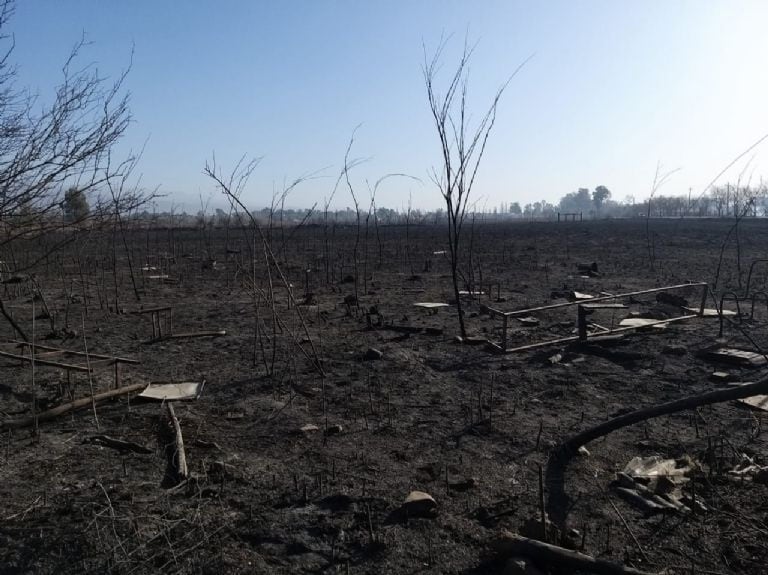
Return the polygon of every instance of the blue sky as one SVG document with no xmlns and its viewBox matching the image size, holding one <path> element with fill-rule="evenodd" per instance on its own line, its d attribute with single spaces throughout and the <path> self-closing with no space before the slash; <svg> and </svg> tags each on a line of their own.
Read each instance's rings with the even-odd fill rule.
<svg viewBox="0 0 768 575">
<path fill-rule="evenodd" d="M 302 174 L 327 167 L 323 177 L 306 182 L 291 194 L 288 205 L 306 208 L 330 195 L 352 131 L 360 124 L 352 156 L 371 158 L 353 172 L 353 183 L 365 199 L 366 183 L 390 172 L 405 172 L 424 181 L 390 179 L 380 189 L 377 204 L 400 209 L 411 199 L 416 208 L 438 207 L 442 198 L 429 179 L 430 168 L 440 166 L 440 151 L 428 107 L 421 70 L 423 41 L 431 51 L 444 35 L 452 35 L 444 61 L 444 72 L 451 72 L 465 35 L 477 43 L 470 70 L 470 110 L 479 117 L 499 86 L 524 59 L 534 56 L 508 86 L 475 188 L 476 200 L 490 207 L 506 202 L 554 201 L 576 188 L 606 185 L 617 199 L 648 196 L 658 162 L 668 169 L 680 169 L 661 192 L 699 194 L 719 170 L 768 131 L 768 77 L 766 73 L 768 2 L 760 0 L 536 1 L 260 1 L 22 0 L 8 29 L 15 35 L 19 84 L 39 91 L 44 98 L 59 77 L 65 55 L 84 31 L 91 43 L 82 62 L 95 62 L 102 74 L 115 76 L 128 65 L 132 46 L 136 49 L 128 82 L 134 121 L 121 146 L 124 151 L 147 144 L 140 168 L 144 184 L 168 195 L 160 207 L 174 204 L 190 211 L 199 209 L 199 196 L 223 207 L 224 201 L 201 172 L 214 151 L 221 167 L 231 168 L 241 156 L 264 157 L 243 198 L 252 208 L 268 205 L 274 188 Z M 741 172 L 757 181 L 766 171 L 768 141 L 722 177 L 735 182 Z M 341 191 L 336 205 L 352 205 L 348 193 Z"/>
</svg>

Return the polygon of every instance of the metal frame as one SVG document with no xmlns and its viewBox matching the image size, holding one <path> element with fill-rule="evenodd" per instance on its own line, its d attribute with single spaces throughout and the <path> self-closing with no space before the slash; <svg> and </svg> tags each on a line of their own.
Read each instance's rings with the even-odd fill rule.
<svg viewBox="0 0 768 575">
<path fill-rule="evenodd" d="M 0 345 L 12 346 L 20 349 L 20 353 L 14 353 L 0 349 L 0 356 L 21 361 L 54 368 L 64 369 L 70 378 L 71 372 L 92 373 L 98 369 L 114 367 L 114 388 L 120 387 L 120 364 L 140 364 L 138 360 L 114 356 L 63 349 L 39 344 L 16 340 L 11 341 L 1 342 Z M 72 363 L 66 363 L 49 359 L 59 357 L 72 361 Z M 30 353 L 25 352 L 29 349 Z"/>
<path fill-rule="evenodd" d="M 504 311 L 488 307 L 490 314 L 502 318 L 502 336 L 500 345 L 489 341 L 489 345 L 497 351 L 504 353 L 511 353 L 575 341 L 585 341 L 598 337 L 639 329 L 634 326 L 610 329 L 606 329 L 598 334 L 591 336 L 586 333 L 586 316 L 593 311 L 602 307 L 600 303 L 622 298 L 694 287 L 701 287 L 703 292 L 698 313 L 658 321 L 641 327 L 650 327 L 703 316 L 707 297 L 710 292 L 708 283 L 704 282 L 681 284 L 618 294 L 601 296 L 582 301 L 566 302 L 511 311 Z M 509 349 L 507 345 L 507 334 L 509 318 L 529 314 L 533 312 L 563 308 L 578 306 L 579 335 L 562 338 L 530 344 Z M 616 304 L 604 306 L 612 309 Z"/>
</svg>

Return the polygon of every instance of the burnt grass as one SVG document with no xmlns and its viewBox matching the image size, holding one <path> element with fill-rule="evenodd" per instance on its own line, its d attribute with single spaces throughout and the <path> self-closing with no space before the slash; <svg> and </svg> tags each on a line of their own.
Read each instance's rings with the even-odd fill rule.
<svg viewBox="0 0 768 575">
<path fill-rule="evenodd" d="M 257 248 L 256 314 L 248 234 L 244 229 L 156 229 L 128 231 L 125 246 L 119 234 L 91 232 L 40 262 L 32 271 L 57 325 L 40 315 L 43 303 L 29 283 L 2 285 L 4 305 L 25 328 L 39 343 L 71 349 L 87 351 L 138 359 L 122 370 L 122 383 L 206 380 L 198 400 L 175 403 L 186 446 L 191 478 L 178 486 L 169 467 L 167 415 L 160 403 L 127 396 L 97 404 L 98 426 L 90 406 L 28 428 L 1 432 L 0 455 L 0 573 L 482 573 L 502 570 L 488 546 L 503 530 L 518 531 L 539 513 L 539 472 L 543 475 L 548 517 L 587 554 L 651 571 L 671 568 L 674 573 L 764 573 L 768 558 L 768 486 L 726 474 L 748 454 L 757 464 L 768 464 L 764 413 L 731 402 L 661 417 L 614 432 L 588 445 L 589 453 L 562 461 L 552 456 L 557 445 L 577 432 L 626 411 L 715 389 L 713 371 L 727 371 L 736 382 L 760 378 L 760 369 L 709 363 L 698 354 L 718 342 L 718 318 L 675 322 L 663 331 L 629 333 L 610 347 L 562 345 L 506 355 L 493 353 L 487 345 L 459 344 L 455 305 L 433 313 L 413 306 L 415 302 L 452 302 L 451 281 L 442 225 L 372 227 L 360 238 L 355 303 L 355 227 L 312 227 L 271 231 L 271 244 L 300 306 L 290 305 L 273 266 L 274 308 L 266 301 L 268 277 L 261 245 Z M 617 293 L 715 279 L 721 249 L 733 220 L 661 220 L 567 223 L 478 224 L 465 230 L 464 245 L 473 251 L 461 269 L 485 295 L 463 302 L 469 334 L 499 342 L 501 322 L 485 313 L 484 305 L 509 310 L 564 301 L 553 292 Z M 615 494 L 610 484 L 631 458 L 654 455 L 700 462 L 696 488 L 708 511 L 694 514 L 648 515 Z M 34 396 L 40 411 L 90 393 L 88 377 L 38 365 L 35 371 L 13 359 L 0 358 L 0 418 L 30 416 Z M 768 254 L 768 228 L 763 220 L 744 221 L 726 243 L 716 292 L 743 291 L 751 261 Z M 509 346 L 574 335 L 576 308 L 537 313 L 537 327 L 510 320 Z M 766 304 L 755 307 L 754 319 L 726 324 L 720 343 L 751 349 L 768 343 Z M 151 341 L 151 318 L 133 311 L 172 305 L 174 333 L 226 329 L 226 336 Z M 650 294 L 627 300 L 629 310 L 599 311 L 590 319 L 609 328 L 632 310 L 663 317 L 681 312 Z M 424 518 L 401 512 L 401 504 L 412 489 L 428 492 L 437 502 L 436 513 Z M 100 434 L 150 447 L 151 453 L 122 452 L 88 440 Z M 5 261 L 34 261 L 44 245 L 20 245 Z M 96 369 L 91 383 L 97 393 L 113 386 L 113 372 Z M 756 265 L 751 291 L 765 290 L 767 265 Z M 576 265 L 595 262 L 600 275 L 581 278 Z M 675 291 L 698 307 L 701 288 Z M 15 339 L 9 323 L 1 321 L 1 338 Z M 370 347 L 382 352 L 380 358 L 366 359 Z M 314 364 L 311 340 L 325 375 Z M 140 299 L 134 295 L 131 268 Z"/>
</svg>

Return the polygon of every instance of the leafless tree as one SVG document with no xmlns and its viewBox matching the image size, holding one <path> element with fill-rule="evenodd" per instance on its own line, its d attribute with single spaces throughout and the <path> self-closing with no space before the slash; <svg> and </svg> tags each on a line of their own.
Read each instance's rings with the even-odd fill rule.
<svg viewBox="0 0 768 575">
<path fill-rule="evenodd" d="M 470 112 L 467 106 L 469 62 L 474 48 L 465 43 L 459 62 L 443 94 L 437 91 L 438 74 L 447 42 L 442 41 L 430 59 L 424 46 L 423 75 L 430 109 L 440 144 L 443 165 L 440 170 L 432 169 L 432 179 L 441 192 L 447 208 L 449 253 L 454 294 L 458 309 L 459 326 L 462 337 L 466 337 L 466 330 L 459 293 L 459 270 L 462 229 L 467 211 L 467 207 L 488 140 L 495 123 L 498 103 L 511 80 L 528 60 L 524 61 L 498 89 L 486 111 L 475 125 L 471 125 Z"/>
<path fill-rule="evenodd" d="M 114 174 L 105 169 L 110 151 L 126 130 L 131 118 L 124 83 L 130 66 L 114 80 L 102 76 L 93 64 L 82 66 L 80 57 L 88 42 L 81 37 L 63 63 L 61 79 L 50 102 L 15 86 L 17 71 L 11 60 L 15 46 L 7 26 L 15 8 L 12 0 L 0 0 L 0 41 L 8 45 L 0 59 L 0 219 L 0 247 L 20 237 L 35 237 L 66 226 L 60 213 L 65 190 L 73 186 L 87 194 L 95 194 Z M 102 212 L 92 208 L 89 218 L 98 218 Z M 109 206 L 91 199 L 91 207 Z M 67 226 L 79 223 L 68 221 Z"/>
<path fill-rule="evenodd" d="M 88 45 L 85 37 L 79 38 L 62 64 L 61 77 L 50 96 L 34 94 L 16 85 L 17 69 L 12 60 L 15 44 L 8 27 L 14 11 L 14 0 L 0 0 L 0 47 L 0 90 L 0 248 L 13 254 L 17 243 L 34 240 L 40 242 L 35 256 L 14 267 L 15 273 L 32 268 L 68 243 L 74 241 L 85 227 L 100 224 L 109 225 L 116 212 L 124 213 L 149 201 L 152 195 L 141 192 L 123 194 L 119 201 L 100 195 L 115 180 L 121 180 L 130 166 L 135 165 L 135 157 L 113 165 L 109 159 L 114 146 L 124 134 L 130 123 L 129 96 L 124 86 L 131 64 L 114 79 L 102 76 L 94 64 L 82 64 L 82 55 Z M 63 211 L 66 192 L 76 188 L 90 208 L 74 215 Z M 0 303 L 0 311 L 24 338 L 22 332 Z"/>
<path fill-rule="evenodd" d="M 204 174 L 211 178 L 230 203 L 231 208 L 238 217 L 242 213 L 251 225 L 247 228 L 251 273 L 250 281 L 255 307 L 255 339 L 261 342 L 259 312 L 259 298 L 264 299 L 270 308 L 273 326 L 271 359 L 268 364 L 264 357 L 268 375 L 274 375 L 277 328 L 286 331 L 297 348 L 312 364 L 319 374 L 324 378 L 324 373 L 321 361 L 303 314 L 294 297 L 290 282 L 288 281 L 267 237 L 255 217 L 242 201 L 241 196 L 261 158 L 248 161 L 243 157 L 226 177 L 218 167 L 214 156 L 211 161 L 206 163 Z M 301 330 L 310 349 L 306 349 L 299 336 L 283 319 L 277 308 L 273 278 L 273 271 L 279 287 L 285 292 L 288 307 L 298 320 Z M 267 277 L 267 291 L 258 287 L 256 261 L 259 245 L 265 261 L 264 271 Z M 262 356 L 266 355 L 262 348 Z"/>
</svg>

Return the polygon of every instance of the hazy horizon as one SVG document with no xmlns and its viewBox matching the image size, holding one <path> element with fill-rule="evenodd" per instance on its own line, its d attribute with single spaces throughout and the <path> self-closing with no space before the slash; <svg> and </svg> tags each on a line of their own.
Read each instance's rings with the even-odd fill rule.
<svg viewBox="0 0 768 575">
<path fill-rule="evenodd" d="M 474 199 L 480 204 L 552 202 L 581 187 L 608 186 L 616 200 L 647 197 L 658 164 L 677 171 L 660 193 L 697 195 L 732 160 L 768 132 L 768 81 L 759 72 L 768 43 L 762 28 L 768 17 L 768 3 L 743 1 L 615 2 L 400 2 L 383 4 L 348 2 L 230 2 L 214 7 L 205 2 L 166 3 L 35 0 L 18 4 L 8 28 L 14 37 L 19 87 L 28 87 L 46 102 L 71 46 L 85 33 L 91 43 L 81 57 L 82 65 L 94 63 L 105 76 L 116 77 L 134 59 L 127 81 L 134 121 L 119 148 L 123 153 L 146 146 L 140 169 L 143 184 L 173 197 L 161 200 L 194 211 L 201 195 L 214 209 L 227 203 L 201 171 L 213 153 L 226 172 L 243 156 L 264 157 L 243 198 L 254 210 L 269 204 L 274 189 L 301 175 L 322 170 L 321 177 L 298 186 L 286 203 L 297 208 L 322 205 L 333 189 L 350 136 L 360 124 L 351 156 L 370 159 L 351 173 L 362 206 L 368 203 L 366 182 L 399 171 L 423 181 L 392 179 L 380 188 L 377 205 L 404 208 L 412 196 L 413 208 L 434 209 L 441 205 L 441 196 L 429 179 L 429 169 L 441 165 L 440 151 L 428 107 L 422 74 L 423 43 L 431 53 L 444 35 L 451 35 L 443 64 L 443 78 L 453 70 L 465 36 L 478 44 L 471 63 L 469 108 L 476 117 L 483 113 L 497 87 L 529 56 L 534 56 L 512 81 L 500 104 L 498 116 L 478 178 Z M 765 172 L 765 143 L 726 171 L 719 182 L 760 178 Z M 340 188 L 334 207 L 352 206 L 348 191 Z"/>
</svg>

